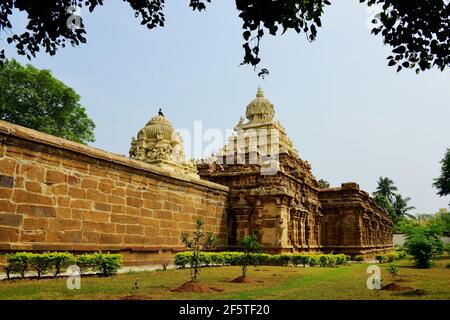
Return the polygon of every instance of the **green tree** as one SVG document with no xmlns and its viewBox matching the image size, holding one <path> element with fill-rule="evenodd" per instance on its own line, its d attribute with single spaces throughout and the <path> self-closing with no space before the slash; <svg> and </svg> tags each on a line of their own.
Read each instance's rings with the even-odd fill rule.
<svg viewBox="0 0 450 320">
<path fill-rule="evenodd" d="M 190 262 L 191 280 L 193 282 L 197 282 L 200 271 L 201 264 L 200 257 L 201 252 L 205 249 L 212 247 L 217 241 L 216 237 L 213 232 L 209 232 L 205 233 L 201 230 L 204 225 L 204 221 L 201 219 L 196 219 L 196 229 L 193 234 L 193 238 L 189 240 L 188 234 L 184 233 L 181 234 L 181 241 L 186 245 L 187 249 L 193 251 Z"/>
<path fill-rule="evenodd" d="M 409 201 L 412 199 L 408 197 L 403 198 L 400 194 L 395 194 L 392 204 L 393 209 L 397 218 L 407 216 L 414 219 L 416 217 L 409 213 L 410 211 L 415 209 L 415 207 L 413 206 L 409 206 Z"/>
<path fill-rule="evenodd" d="M 380 194 L 375 192 L 373 195 L 374 195 L 374 199 L 377 204 L 388 212 L 390 217 L 392 221 L 396 221 L 397 219 L 397 217 L 394 209 L 391 202 L 384 196 Z"/>
<path fill-rule="evenodd" d="M 431 241 L 427 237 L 422 234 L 412 234 L 408 239 L 405 244 L 408 253 L 413 257 L 416 268 L 428 268 L 431 266 L 432 260 L 435 255 L 435 250 Z"/>
<path fill-rule="evenodd" d="M 391 204 L 394 199 L 395 192 L 398 190 L 394 183 L 390 178 L 386 177 L 380 177 L 377 183 L 378 185 L 375 192 L 372 194 L 376 195 L 380 195 L 384 197 L 385 197 Z"/>
<path fill-rule="evenodd" d="M 450 213 L 449 211 L 445 209 L 442 209 L 435 215 L 436 219 L 439 219 L 444 227 L 444 233 L 446 236 L 450 236 Z"/>
<path fill-rule="evenodd" d="M 261 248 L 261 245 L 257 234 L 253 233 L 253 234 L 245 236 L 241 243 L 244 247 L 244 256 L 243 256 L 241 264 L 242 268 L 242 278 L 245 278 L 247 274 L 247 268 L 252 262 L 252 260 L 253 254 L 259 252 Z"/>
<path fill-rule="evenodd" d="M 423 227 L 418 225 L 409 229 L 407 233 L 407 238 L 405 243 L 408 253 L 412 255 L 417 268 L 429 268 L 431 265 L 433 260 L 442 253 L 444 249 L 444 245 L 441 239 L 444 231 L 444 226 L 438 219 L 429 220 Z"/>
<path fill-rule="evenodd" d="M 394 233 L 398 233 L 407 234 L 411 228 L 413 228 L 417 226 L 418 224 L 416 220 L 408 217 L 401 217 L 397 219 L 395 225 L 394 223 L 393 231 Z"/>
<path fill-rule="evenodd" d="M 0 68 L 0 119 L 80 143 L 93 142 L 95 123 L 87 116 L 85 109 L 79 104 L 80 97 L 75 91 L 53 77 L 49 70 L 39 70 L 29 64 L 25 67 L 13 60 L 4 63 Z"/>
<path fill-rule="evenodd" d="M 450 195 L 450 149 L 447 149 L 446 153 L 440 163 L 442 164 L 441 170 L 441 174 L 438 178 L 434 179 L 434 181 L 433 185 L 438 191 L 438 195 L 442 197 L 443 196 Z M 450 207 L 450 202 L 449 205 Z"/>
<path fill-rule="evenodd" d="M 414 69 L 418 72 L 435 67 L 443 71 L 450 63 L 449 45 L 450 39 L 449 17 L 450 3 L 446 0 L 409 1 L 400 0 L 360 0 L 359 2 L 378 7 L 380 12 L 374 20 L 372 34 L 382 36 L 384 44 L 391 46 L 392 54 L 387 58 L 390 66 L 397 66 L 397 71 L 406 68 Z M 91 13 L 105 1 L 93 0 L 49 0 L 31 1 L 9 0 L 0 2 L 0 30 L 8 30 L 6 41 L 15 45 L 17 52 L 30 58 L 42 49 L 53 56 L 60 47 L 65 47 L 67 40 L 73 47 L 86 42 L 86 30 L 82 18 L 74 11 L 78 7 L 87 7 Z M 282 34 L 289 30 L 305 34 L 306 39 L 311 42 L 316 39 L 318 28 L 322 26 L 321 19 L 325 9 L 331 2 L 327 0 L 235 0 L 238 16 L 242 20 L 244 57 L 242 63 L 257 66 L 260 62 L 260 44 L 265 33 L 274 36 Z M 165 21 L 164 10 L 165 0 L 124 0 L 135 13 L 135 17 L 140 19 L 140 24 L 150 29 L 164 26 Z M 18 31 L 12 27 L 12 15 L 21 12 L 27 19 L 26 31 Z M 211 0 L 188 0 L 189 5 L 193 10 L 202 11 Z M 258 73 L 263 76 L 269 72 L 264 68 Z M 0 61 L 5 55 L 4 50 L 0 50 Z"/>
</svg>

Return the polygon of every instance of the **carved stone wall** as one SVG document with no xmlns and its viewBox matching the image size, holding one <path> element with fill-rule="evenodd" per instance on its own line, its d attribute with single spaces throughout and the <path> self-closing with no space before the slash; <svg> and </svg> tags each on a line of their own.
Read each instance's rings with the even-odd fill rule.
<svg viewBox="0 0 450 320">
<path fill-rule="evenodd" d="M 229 243 L 231 246 L 236 245 L 247 235 L 256 232 L 260 235 L 262 243 L 266 251 L 277 252 L 320 251 L 320 228 L 318 227 L 321 217 L 318 194 L 320 189 L 318 183 L 311 174 L 309 165 L 304 161 L 289 154 L 280 154 L 279 172 L 274 175 L 261 175 L 262 163 L 256 164 L 231 164 L 203 163 L 198 165 L 199 173 L 201 178 L 230 187 Z"/>
<path fill-rule="evenodd" d="M 339 188 L 326 189 L 320 192 L 319 196 L 322 207 L 323 217 L 321 224 L 321 242 L 323 251 L 344 252 L 352 255 L 361 254 L 367 256 L 373 256 L 377 253 L 393 249 L 392 222 L 386 211 L 379 207 L 367 193 L 359 189 L 359 186 L 355 183 L 345 183 Z"/>
<path fill-rule="evenodd" d="M 309 163 L 301 158 L 280 123 L 274 120 L 275 110 L 272 103 L 265 98 L 260 87 L 255 98 L 246 107 L 246 120 L 241 118 L 235 128 L 235 134 L 230 137 L 229 143 L 212 158 L 197 164 L 200 178 L 230 187 L 229 216 L 228 220 L 229 242 L 230 246 L 237 246 L 246 235 L 255 232 L 260 236 L 265 252 L 302 252 L 306 251 L 341 252 L 352 255 L 361 254 L 368 256 L 392 248 L 392 224 L 386 212 L 375 204 L 371 198 L 354 183 L 343 184 L 342 188 L 322 189 L 313 175 Z"/>
</svg>

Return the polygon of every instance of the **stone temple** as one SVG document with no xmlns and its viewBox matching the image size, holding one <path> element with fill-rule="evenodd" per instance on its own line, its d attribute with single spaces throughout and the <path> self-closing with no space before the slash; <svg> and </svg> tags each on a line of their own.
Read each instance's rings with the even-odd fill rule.
<svg viewBox="0 0 450 320">
<path fill-rule="evenodd" d="M 229 204 L 228 245 L 238 245 L 245 235 L 255 232 L 259 234 L 266 251 L 285 252 L 317 251 L 372 254 L 392 248 L 392 223 L 388 214 L 371 199 L 368 193 L 362 191 L 356 183 L 344 183 L 338 188 L 323 189 L 311 172 L 311 165 L 301 158 L 280 122 L 274 120 L 275 112 L 273 104 L 264 97 L 263 90 L 259 88 L 255 99 L 250 102 L 246 108 L 246 121 L 242 117 L 235 129 L 236 135 L 232 136 L 228 145 L 221 150 L 216 161 L 197 165 L 201 178 L 230 187 Z M 276 155 L 271 149 L 277 149 Z"/>
<path fill-rule="evenodd" d="M 180 233 L 194 231 L 196 219 L 203 218 L 207 229 L 216 233 L 219 241 L 216 250 L 238 249 L 242 239 L 248 234 L 257 233 L 266 252 L 341 252 L 351 255 L 361 254 L 367 257 L 392 249 L 392 223 L 387 212 L 378 206 L 371 197 L 354 182 L 344 183 L 339 188 L 323 188 L 312 174 L 310 164 L 301 158 L 280 122 L 275 120 L 275 108 L 259 88 L 256 97 L 246 107 L 245 118 L 241 117 L 226 145 L 211 158 L 194 162 L 185 160 L 182 138 L 162 112 L 151 119 L 132 139 L 128 157 L 108 152 L 59 138 L 0 120 L 0 264 L 4 263 L 4 254 L 16 251 L 70 251 L 76 253 L 90 252 L 99 250 L 122 253 L 126 265 L 144 265 L 160 263 L 175 253 L 185 249 L 180 240 Z"/>
</svg>

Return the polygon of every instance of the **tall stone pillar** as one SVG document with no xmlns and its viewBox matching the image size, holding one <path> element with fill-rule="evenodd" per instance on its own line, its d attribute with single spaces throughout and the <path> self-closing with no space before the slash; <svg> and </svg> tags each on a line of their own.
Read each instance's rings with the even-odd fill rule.
<svg viewBox="0 0 450 320">
<path fill-rule="evenodd" d="M 282 248 L 286 248 L 290 246 L 288 236 L 289 211 L 289 207 L 288 207 L 286 202 L 281 198 L 276 198 L 276 216 L 278 217 L 276 226 L 277 230 L 278 245 Z"/>
</svg>

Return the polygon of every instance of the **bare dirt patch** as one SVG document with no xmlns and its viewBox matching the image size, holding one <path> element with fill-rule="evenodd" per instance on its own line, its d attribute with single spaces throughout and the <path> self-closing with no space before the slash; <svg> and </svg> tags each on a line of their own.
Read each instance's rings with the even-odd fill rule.
<svg viewBox="0 0 450 320">
<path fill-rule="evenodd" d="M 424 290 L 422 289 L 414 289 L 414 290 L 406 292 L 401 293 L 401 295 L 406 296 L 422 296 L 428 293 Z"/>
<path fill-rule="evenodd" d="M 253 283 L 254 281 L 254 280 L 248 277 L 246 277 L 240 276 L 230 281 L 232 283 Z"/>
<path fill-rule="evenodd" d="M 393 283 L 391 283 L 386 285 L 381 288 L 382 290 L 391 291 L 409 291 L 414 290 L 413 288 L 409 287 L 404 287 L 397 285 L 399 284 Z"/>
<path fill-rule="evenodd" d="M 196 292 L 200 293 L 215 292 L 220 292 L 224 290 L 215 288 L 212 287 L 208 287 L 198 283 L 190 281 L 185 283 L 178 288 L 171 290 L 173 292 Z"/>
</svg>

